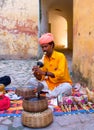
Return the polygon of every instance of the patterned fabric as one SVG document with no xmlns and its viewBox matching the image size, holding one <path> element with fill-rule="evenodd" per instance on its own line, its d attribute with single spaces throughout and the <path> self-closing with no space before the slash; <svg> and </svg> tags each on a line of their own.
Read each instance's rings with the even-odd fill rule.
<svg viewBox="0 0 94 130">
<path fill-rule="evenodd" d="M 17 116 L 21 116 L 22 110 L 23 110 L 22 105 L 22 100 L 21 99 L 19 100 L 15 100 L 10 102 L 10 107 L 6 110 L 4 110 L 0 111 L 0 117 L 5 116 L 14 116 L 12 117 Z"/>
<path fill-rule="evenodd" d="M 91 109 L 91 108 L 87 106 L 87 109 L 89 110 L 85 110 L 79 106 L 78 109 L 78 111 L 75 106 L 73 106 L 71 107 L 71 111 L 68 111 L 64 112 L 61 107 L 58 106 L 57 99 L 53 100 L 55 99 L 49 99 L 48 102 L 48 107 L 50 107 L 52 109 L 54 117 L 55 116 L 69 115 L 72 114 L 70 115 L 75 114 L 79 114 L 79 113 L 83 114 L 94 113 L 94 109 L 93 109 Z M 10 103 L 10 107 L 6 110 L 1 110 L 0 113 L 0 117 L 9 116 L 9 117 L 13 116 L 13 117 L 17 116 L 21 116 L 23 109 L 22 104 L 23 100 L 21 99 L 17 100 L 11 100 Z M 92 104 L 92 107 L 94 108 L 94 104 Z M 45 96 L 45 94 L 41 95 L 44 96 Z M 16 89 L 12 90 L 15 91 L 15 90 Z M 9 91 L 11 90 L 6 90 Z M 74 95 L 76 96 L 75 93 Z"/>
</svg>

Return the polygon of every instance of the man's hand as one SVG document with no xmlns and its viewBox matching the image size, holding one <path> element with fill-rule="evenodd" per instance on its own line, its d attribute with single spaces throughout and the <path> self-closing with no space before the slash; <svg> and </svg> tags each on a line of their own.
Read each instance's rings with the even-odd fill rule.
<svg viewBox="0 0 94 130">
<path fill-rule="evenodd" d="M 41 80 L 42 76 L 43 75 L 38 74 L 40 73 L 34 72 L 34 76 L 39 80 Z"/>
<path fill-rule="evenodd" d="M 34 76 L 39 80 L 41 80 L 43 74 L 45 76 L 50 76 L 51 78 L 55 78 L 55 75 L 52 73 L 47 71 L 47 72 L 42 71 L 38 66 L 34 66 L 32 69 L 33 73 L 34 71 Z"/>
<path fill-rule="evenodd" d="M 44 76 L 45 74 L 45 72 L 41 70 L 38 66 L 34 66 L 32 69 L 33 73 L 34 71 L 34 76 L 39 80 L 41 80 L 43 74 Z"/>
</svg>

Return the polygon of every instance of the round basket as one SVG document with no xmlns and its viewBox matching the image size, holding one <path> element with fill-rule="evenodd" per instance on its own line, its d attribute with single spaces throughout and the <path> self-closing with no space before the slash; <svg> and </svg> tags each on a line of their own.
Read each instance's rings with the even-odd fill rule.
<svg viewBox="0 0 94 130">
<path fill-rule="evenodd" d="M 40 128 L 45 127 L 49 125 L 53 122 L 53 117 L 52 110 L 49 108 L 45 110 L 45 111 L 37 113 L 32 113 L 24 111 L 22 113 L 22 124 L 28 127 L 36 128 Z"/>
<path fill-rule="evenodd" d="M 24 99 L 23 102 L 23 104 L 22 105 L 24 110 L 30 112 L 41 112 L 47 109 L 48 107 L 48 102 L 46 98 L 44 97 L 40 97 L 39 100 L 36 96 L 35 98 L 27 99 L 29 100 Z"/>
<path fill-rule="evenodd" d="M 36 96 L 36 93 L 40 92 L 43 88 L 44 87 L 42 83 L 38 82 L 38 85 L 34 86 L 18 87 L 15 91 L 15 92 L 18 96 L 22 96 L 23 98 L 28 99 Z"/>
<path fill-rule="evenodd" d="M 35 93 L 33 89 L 28 87 L 19 87 L 17 88 L 16 88 L 15 92 L 18 96 L 22 96 L 22 97 L 27 99 L 30 98 L 34 97 L 35 95 Z"/>
</svg>

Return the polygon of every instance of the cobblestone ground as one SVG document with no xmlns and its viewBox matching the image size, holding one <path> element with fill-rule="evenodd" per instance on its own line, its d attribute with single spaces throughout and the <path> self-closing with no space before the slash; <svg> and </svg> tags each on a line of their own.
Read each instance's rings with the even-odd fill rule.
<svg viewBox="0 0 94 130">
<path fill-rule="evenodd" d="M 11 77 L 12 81 L 12 83 L 7 87 L 13 87 L 24 86 L 27 80 L 28 81 L 31 77 L 31 69 L 34 64 L 36 64 L 36 61 L 34 60 L 1 60 L 0 63 L 0 76 L 9 75 Z M 93 130 L 94 128 L 94 114 L 90 114 L 91 113 L 87 114 L 81 114 L 61 116 L 54 116 L 54 118 L 53 123 L 49 126 L 45 128 L 41 128 L 37 130 L 41 130 L 72 130 Z M 21 117 L 0 117 L 0 130 L 34 130 L 36 129 L 26 127 L 22 125 L 21 121 Z"/>
<path fill-rule="evenodd" d="M 33 60 L 1 60 L 0 63 L 0 76 L 8 75 L 10 76 L 12 81 L 10 85 L 8 87 L 14 86 L 16 87 L 20 86 L 24 86 L 28 80 L 32 77 L 32 66 L 37 63 L 36 62 L 35 60 L 31 61 Z"/>
</svg>

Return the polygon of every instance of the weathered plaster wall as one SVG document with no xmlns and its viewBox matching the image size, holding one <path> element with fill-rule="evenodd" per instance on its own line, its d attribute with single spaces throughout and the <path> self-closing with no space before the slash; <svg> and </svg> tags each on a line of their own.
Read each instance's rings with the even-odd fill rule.
<svg viewBox="0 0 94 130">
<path fill-rule="evenodd" d="M 5 59 L 15 59 L 35 57 L 37 55 L 38 47 L 37 41 L 38 37 L 38 21 L 39 5 L 38 0 L 0 0 L 0 59 L 4 58 Z"/>
<path fill-rule="evenodd" d="M 73 45 L 73 66 L 74 78 L 81 81 L 87 83 L 89 87 L 93 87 L 94 89 L 94 79 L 93 81 L 94 75 L 94 0 L 74 0 L 74 20 L 73 18 L 74 24 L 74 33 L 73 40 L 74 38 Z"/>
</svg>

